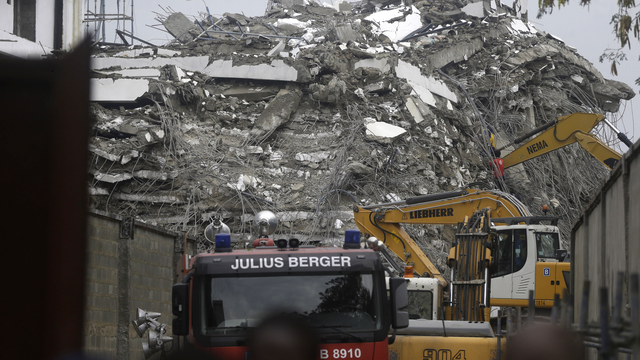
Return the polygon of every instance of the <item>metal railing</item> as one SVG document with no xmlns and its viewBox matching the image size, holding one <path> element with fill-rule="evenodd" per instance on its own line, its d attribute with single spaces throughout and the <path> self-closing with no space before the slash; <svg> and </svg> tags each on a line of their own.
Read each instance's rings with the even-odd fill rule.
<svg viewBox="0 0 640 360">
<path fill-rule="evenodd" d="M 586 348 L 598 349 L 598 359 L 607 360 L 623 358 L 640 360 L 640 309 L 639 278 L 638 274 L 627 275 L 630 289 L 628 304 L 623 301 L 625 273 L 617 272 L 614 290 L 613 305 L 609 303 L 609 288 L 605 286 L 598 289 L 598 317 L 589 319 L 590 310 L 589 306 L 591 291 L 591 281 L 585 281 L 580 298 L 579 317 L 574 322 L 574 297 L 569 295 L 566 288 L 561 300 L 559 294 L 555 295 L 554 304 L 549 317 L 544 317 L 546 322 L 572 330 L 579 336 Z M 502 310 L 506 320 L 506 331 L 502 330 L 502 319 L 499 315 L 497 325 L 499 337 L 510 337 L 514 335 L 524 326 L 530 326 L 543 317 L 536 318 L 534 291 L 529 292 L 529 304 L 526 315 L 526 320 L 523 324 L 522 308 L 507 308 Z"/>
</svg>

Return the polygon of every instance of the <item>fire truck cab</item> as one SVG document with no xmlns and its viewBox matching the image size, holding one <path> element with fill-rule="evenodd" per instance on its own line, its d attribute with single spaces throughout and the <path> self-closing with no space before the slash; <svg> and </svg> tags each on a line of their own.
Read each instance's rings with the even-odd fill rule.
<svg viewBox="0 0 640 360">
<path fill-rule="evenodd" d="M 360 247 L 360 231 L 347 230 L 343 248 L 331 247 L 300 246 L 297 239 L 275 241 L 276 246 L 259 246 L 251 250 L 232 250 L 229 234 L 217 234 L 215 241 L 215 252 L 201 253 L 192 258 L 187 274 L 181 283 L 174 285 L 172 293 L 173 313 L 176 317 L 173 321 L 173 335 L 186 336 L 184 342 L 210 353 L 216 357 L 231 360 L 245 360 L 248 354 L 248 340 L 252 331 L 266 315 L 277 313 L 299 316 L 316 330 L 320 338 L 319 359 L 388 359 L 389 330 L 408 326 L 408 313 L 400 310 L 408 305 L 406 280 L 398 277 L 389 279 L 390 290 L 388 294 L 385 285 L 385 272 L 378 252 Z"/>
</svg>

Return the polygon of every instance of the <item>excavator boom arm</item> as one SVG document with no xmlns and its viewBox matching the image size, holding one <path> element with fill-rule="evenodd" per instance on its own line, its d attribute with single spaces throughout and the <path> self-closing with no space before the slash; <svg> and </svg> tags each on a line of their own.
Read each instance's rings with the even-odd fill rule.
<svg viewBox="0 0 640 360">
<path fill-rule="evenodd" d="M 617 152 L 605 144 L 597 138 L 591 134 L 580 133 L 576 133 L 575 136 L 578 143 L 593 156 L 610 169 L 612 169 L 618 162 L 621 158 L 622 155 Z"/>
<path fill-rule="evenodd" d="M 589 133 L 596 125 L 605 119 L 603 115 L 599 114 L 585 113 L 576 113 L 559 118 L 554 126 L 542 126 L 547 129 L 502 158 L 504 162 L 505 169 L 531 159 L 540 155 L 548 153 L 578 141 L 579 143 L 596 158 L 611 168 L 610 164 L 616 162 L 620 159 L 620 155 Z M 586 146 L 582 143 L 589 144 Z"/>
<path fill-rule="evenodd" d="M 414 271 L 421 275 L 427 275 L 436 278 L 441 282 L 443 287 L 447 287 L 447 282 L 437 268 L 422 251 L 418 245 L 406 232 L 399 224 L 394 224 L 379 222 L 373 219 L 377 214 L 371 211 L 360 208 L 356 208 L 354 212 L 356 222 L 361 231 L 366 235 L 373 236 L 384 242 L 388 249 L 406 262 L 414 262 Z"/>
<path fill-rule="evenodd" d="M 527 208 L 519 201 L 511 195 L 493 190 L 487 191 L 468 189 L 466 191 L 449 193 L 450 197 L 439 195 L 435 197 L 431 197 L 432 201 L 427 201 L 430 197 L 418 197 L 395 203 L 374 205 L 354 208 L 354 217 L 357 225 L 366 237 L 373 236 L 384 242 L 389 249 L 406 262 L 412 262 L 416 272 L 421 275 L 426 275 L 434 277 L 441 281 L 444 287 L 448 284 L 437 268 L 422 251 L 417 244 L 399 224 L 433 224 L 456 225 L 460 222 L 464 221 L 465 217 L 481 209 L 490 208 L 492 215 L 498 218 L 506 218 L 527 216 L 531 215 Z"/>
</svg>

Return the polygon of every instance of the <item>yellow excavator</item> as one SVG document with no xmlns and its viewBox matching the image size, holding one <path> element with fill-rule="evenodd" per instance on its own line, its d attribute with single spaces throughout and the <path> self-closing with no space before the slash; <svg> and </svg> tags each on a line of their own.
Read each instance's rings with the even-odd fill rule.
<svg viewBox="0 0 640 360">
<path fill-rule="evenodd" d="M 512 142 L 498 149 L 503 150 L 509 146 L 522 143 L 527 139 L 537 134 L 538 135 L 518 147 L 513 151 L 503 157 L 504 169 L 518 164 L 576 142 L 607 167 L 612 169 L 621 158 L 621 154 L 611 148 L 589 132 L 602 121 L 616 133 L 618 138 L 629 147 L 633 145 L 631 141 L 601 114 L 587 113 L 574 113 L 549 122 L 516 139 Z"/>
<path fill-rule="evenodd" d="M 437 296 L 438 292 L 437 287 L 428 287 L 439 281 L 433 278 L 408 279 L 410 303 L 407 309 L 410 318 L 408 328 L 399 329 L 389 349 L 389 359 L 470 360 L 483 360 L 500 359 L 506 348 L 506 344 L 500 333 L 496 336 L 488 320 L 490 283 L 489 274 L 492 259 L 491 246 L 496 236 L 491 225 L 491 209 L 486 208 L 465 217 L 463 222 L 459 223 L 454 243 L 449 252 L 447 263 L 451 270 L 450 297 L 448 302 L 436 301 L 435 297 L 425 297 L 426 301 L 419 305 L 430 309 L 422 311 L 412 299 L 412 293 Z M 430 310 L 436 310 L 432 313 L 447 313 L 444 317 L 429 315 Z M 368 243 L 380 243 L 379 239 Z"/>
<path fill-rule="evenodd" d="M 493 259 L 489 272 L 491 279 L 491 306 L 527 306 L 530 290 L 535 290 L 535 305 L 539 308 L 552 308 L 555 294 L 561 297 L 568 284 L 570 264 L 564 261 L 568 252 L 563 249 L 557 225 L 557 218 L 544 216 L 532 216 L 527 207 L 512 195 L 494 190 L 465 189 L 464 190 L 421 196 L 395 202 L 354 207 L 355 222 L 366 238 L 375 237 L 407 264 L 413 266 L 413 270 L 418 276 L 438 278 L 440 294 L 449 284 L 440 272 L 403 228 L 401 224 L 436 224 L 455 225 L 464 221 L 468 215 L 486 208 L 491 209 L 492 219 L 492 230 L 497 234 L 492 243 Z"/>
</svg>

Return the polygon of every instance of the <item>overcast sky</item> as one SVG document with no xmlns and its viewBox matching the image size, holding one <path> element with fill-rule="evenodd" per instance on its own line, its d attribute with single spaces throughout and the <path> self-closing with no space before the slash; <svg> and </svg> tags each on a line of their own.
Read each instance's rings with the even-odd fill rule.
<svg viewBox="0 0 640 360">
<path fill-rule="evenodd" d="M 638 61 L 640 54 L 640 42 L 632 38 L 632 50 L 627 50 L 628 60 L 618 67 L 618 77 L 610 74 L 610 66 L 609 62 L 599 63 L 599 57 L 606 48 L 615 48 L 617 44 L 610 23 L 611 17 L 617 10 L 616 0 L 594 1 L 589 8 L 579 6 L 579 0 L 572 0 L 569 6 L 554 10 L 552 14 L 545 15 L 540 19 L 536 19 L 538 1 L 529 0 L 529 20 L 540 30 L 553 34 L 562 39 L 569 45 L 577 48 L 578 53 L 594 64 L 604 77 L 622 81 L 633 87 L 636 93 L 636 98 L 621 107 L 623 121 L 619 122 L 620 129 L 628 134 L 634 143 L 640 132 L 640 88 L 633 83 L 640 75 L 640 68 Z M 145 25 L 157 24 L 153 11 L 165 14 L 160 6 L 194 16 L 201 12 L 206 12 L 206 5 L 214 16 L 219 16 L 226 12 L 243 13 L 247 16 L 262 16 L 268 0 L 135 0 L 135 20 L 134 31 L 137 36 L 157 44 L 161 44 L 171 39 L 170 35 Z M 110 10 L 115 12 L 115 1 L 108 1 L 109 5 L 114 7 Z M 130 0 L 126 3 L 130 6 Z"/>
<path fill-rule="evenodd" d="M 529 21 L 535 25 L 537 29 L 553 34 L 563 40 L 569 45 L 577 48 L 579 54 L 591 62 L 602 74 L 606 78 L 624 82 L 634 89 L 636 96 L 630 101 L 623 101 L 620 111 L 623 121 L 618 123 L 619 129 L 627 134 L 634 143 L 640 136 L 640 87 L 635 84 L 635 79 L 640 78 L 640 67 L 638 62 L 640 55 L 640 41 L 634 38 L 631 39 L 631 50 L 625 49 L 628 60 L 618 65 L 618 76 L 611 75 L 609 62 L 600 63 L 599 58 L 605 49 L 620 47 L 613 33 L 613 26 L 609 24 L 612 16 L 618 10 L 617 1 L 613 0 L 598 1 L 594 0 L 589 7 L 583 7 L 579 5 L 580 0 L 572 0 L 569 6 L 554 10 L 552 14 L 545 15 L 540 19 L 536 19 L 538 2 L 534 0 L 529 0 Z M 627 150 L 626 146 L 622 145 L 622 152 Z"/>
</svg>

